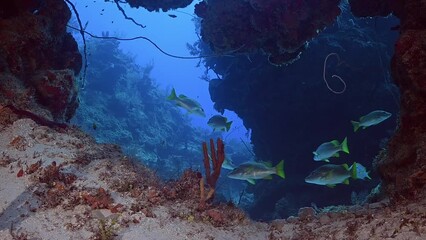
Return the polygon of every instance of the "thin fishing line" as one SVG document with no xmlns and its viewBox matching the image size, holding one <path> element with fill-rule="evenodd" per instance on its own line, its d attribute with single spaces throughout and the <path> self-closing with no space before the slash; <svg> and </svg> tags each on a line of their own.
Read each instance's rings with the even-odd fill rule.
<svg viewBox="0 0 426 240">
<path fill-rule="evenodd" d="M 335 55 L 337 58 L 338 62 L 340 62 L 340 58 L 338 54 L 336 53 L 331 53 L 327 55 L 324 61 L 323 72 L 323 79 L 328 89 L 335 94 L 341 94 L 345 92 L 346 88 L 346 83 L 340 76 L 336 75 L 332 75 L 332 78 L 337 78 L 341 81 L 343 85 L 343 89 L 339 91 L 333 90 L 329 85 L 326 78 L 326 67 L 327 61 L 330 56 Z"/>
<path fill-rule="evenodd" d="M 244 47 L 244 45 L 236 49 L 226 53 L 222 55 L 209 55 L 189 56 L 180 56 L 169 53 L 165 51 L 156 44 L 155 42 L 148 38 L 143 36 L 139 36 L 130 38 L 123 38 L 108 36 L 98 36 L 87 31 L 81 29 L 81 30 L 75 27 L 68 25 L 66 25 L 70 28 L 86 34 L 92 37 L 92 38 L 101 39 L 105 39 L 123 41 L 131 41 L 141 39 L 148 41 L 150 43 L 157 49 L 162 53 L 170 57 L 181 59 L 198 59 L 202 58 L 223 57 L 233 57 L 235 56 L 231 55 L 229 55 L 238 51 L 242 48 Z"/>
</svg>

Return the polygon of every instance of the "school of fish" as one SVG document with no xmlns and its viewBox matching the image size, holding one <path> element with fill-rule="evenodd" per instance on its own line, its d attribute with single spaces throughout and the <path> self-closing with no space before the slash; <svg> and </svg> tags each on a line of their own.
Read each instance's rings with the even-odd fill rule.
<svg viewBox="0 0 426 240">
<path fill-rule="evenodd" d="M 313 153 L 313 160 L 319 162 L 323 161 L 327 163 L 315 169 L 305 178 L 305 182 L 311 184 L 321 185 L 329 187 L 334 187 L 338 184 L 349 184 L 349 179 L 358 180 L 362 180 L 371 179 L 367 170 L 364 166 L 359 163 L 355 162 L 350 166 L 347 164 L 333 164 L 329 163 L 331 158 L 336 158 L 340 157 L 340 152 L 349 154 L 348 140 L 346 136 L 341 142 L 334 140 L 322 143 L 317 148 Z M 251 184 L 255 184 L 255 180 L 266 179 L 272 179 L 272 175 L 276 175 L 285 180 L 284 165 L 284 160 L 281 160 L 275 167 L 266 162 L 254 161 L 244 162 L 236 167 L 230 158 L 225 158 L 222 168 L 229 170 L 228 177 L 234 179 L 247 181 Z M 379 124 L 392 116 L 391 113 L 381 110 L 375 110 L 365 115 L 360 117 L 358 121 L 351 121 L 355 133 L 360 129 L 364 129 Z M 185 109 L 188 113 L 206 117 L 204 110 L 198 102 L 182 94 L 177 96 L 174 87 L 167 99 L 175 102 L 176 105 Z M 207 121 L 207 125 L 213 128 L 213 131 L 219 130 L 222 131 L 229 131 L 231 127 L 232 121 L 228 121 L 227 118 L 221 115 L 214 115 Z"/>
</svg>

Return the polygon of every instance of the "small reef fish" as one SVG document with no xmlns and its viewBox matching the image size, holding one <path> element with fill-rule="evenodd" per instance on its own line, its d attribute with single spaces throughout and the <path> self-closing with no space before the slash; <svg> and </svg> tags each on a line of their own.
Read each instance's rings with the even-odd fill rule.
<svg viewBox="0 0 426 240">
<path fill-rule="evenodd" d="M 196 101 L 187 97 L 186 95 L 181 94 L 178 96 L 177 96 L 174 88 L 173 88 L 170 95 L 167 98 L 167 99 L 175 102 L 176 104 L 177 105 L 185 109 L 190 113 L 204 117 L 206 116 L 203 109 L 200 104 Z"/>
<path fill-rule="evenodd" d="M 228 177 L 234 179 L 245 180 L 252 184 L 255 184 L 255 179 L 271 179 L 273 174 L 277 175 L 284 179 L 285 178 L 284 167 L 284 162 L 282 159 L 275 167 L 271 167 L 261 163 L 255 162 L 247 162 L 240 165 L 231 171 L 228 175 Z"/>
<path fill-rule="evenodd" d="M 355 161 L 350 168 L 347 164 L 338 165 L 332 164 L 326 164 L 316 169 L 312 172 L 305 178 L 305 182 L 313 184 L 321 185 L 325 185 L 329 187 L 333 187 L 337 184 L 349 184 L 349 178 L 358 179 L 357 172 L 357 167 L 358 165 Z"/>
<path fill-rule="evenodd" d="M 178 16 L 174 14 L 168 14 L 168 16 L 172 18 L 176 18 Z"/>
<path fill-rule="evenodd" d="M 369 175 L 369 171 L 367 171 L 365 167 L 359 163 L 355 163 L 357 164 L 356 171 L 357 169 L 356 177 L 357 175 L 357 179 L 359 179 L 363 180 L 367 179 L 371 180 L 371 177 Z"/>
<path fill-rule="evenodd" d="M 226 156 L 222 165 L 222 168 L 229 170 L 234 170 L 236 168 L 231 158 L 227 157 Z"/>
<path fill-rule="evenodd" d="M 322 144 L 313 152 L 315 161 L 322 161 L 329 162 L 329 158 L 332 157 L 339 157 L 339 151 L 342 151 L 348 154 L 349 154 L 349 151 L 347 143 L 347 139 L 346 136 L 342 143 L 341 142 L 340 144 L 338 140 L 329 141 L 331 142 L 326 142 Z"/>
<path fill-rule="evenodd" d="M 370 126 L 376 125 L 391 117 L 392 114 L 388 112 L 381 110 L 375 110 L 364 116 L 360 117 L 359 122 L 355 121 L 351 121 L 355 133 L 361 126 L 363 130 L 364 129 Z"/>
<path fill-rule="evenodd" d="M 217 128 L 218 129 L 222 131 L 229 131 L 230 127 L 231 127 L 232 121 L 227 122 L 227 118 L 220 115 L 214 115 L 208 120 L 207 124 L 214 129 L 213 130 L 214 132 Z"/>
</svg>

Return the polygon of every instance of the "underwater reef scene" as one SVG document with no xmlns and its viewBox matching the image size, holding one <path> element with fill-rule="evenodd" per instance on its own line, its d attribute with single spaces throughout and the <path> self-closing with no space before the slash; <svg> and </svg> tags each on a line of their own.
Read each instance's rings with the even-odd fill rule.
<svg viewBox="0 0 426 240">
<path fill-rule="evenodd" d="M 313 40 L 309 42 L 309 46 L 294 63 L 278 68 L 270 64 L 263 54 L 241 55 L 232 59 L 224 57 L 206 59 L 204 64 L 223 77 L 210 80 L 209 88 L 216 110 L 221 111 L 227 109 L 235 111 L 244 121 L 245 126 L 252 130 L 251 140 L 257 157 L 276 164 L 284 158 L 287 177 L 285 181 L 278 180 L 273 184 L 269 181 L 263 181 L 248 188 L 255 193 L 255 204 L 249 208 L 250 216 L 261 219 L 271 219 L 295 214 L 299 208 L 314 203 L 320 205 L 350 203 L 351 192 L 362 192 L 377 186 L 379 178 L 375 165 L 378 159 L 374 160 L 380 151 L 385 151 L 387 142 L 393 133 L 396 126 L 399 104 L 399 94 L 397 88 L 392 82 L 385 63 L 390 61 L 397 33 L 386 30 L 398 23 L 395 19 L 355 19 L 345 8 L 336 23 L 325 30 Z M 350 154 L 343 153 L 339 158 L 330 158 L 330 162 L 336 164 L 359 162 L 369 169 L 373 177 L 373 181 L 353 181 L 350 187 L 322 188 L 312 185 L 307 185 L 303 179 L 313 170 L 323 164 L 312 160 L 312 153 L 321 143 L 333 140 L 341 141 L 347 136 Z M 376 109 L 386 110 L 394 116 L 378 126 L 354 132 L 350 122 Z M 330 91 L 319 77 L 327 78 Z M 336 196 L 336 190 L 342 195 Z M 333 76 L 341 78 L 344 82 Z"/>
<path fill-rule="evenodd" d="M 179 177 L 185 168 L 199 168 L 203 163 L 198 159 L 201 155 L 201 145 L 202 140 L 196 130 L 188 122 L 187 116 L 181 114 L 176 107 L 166 100 L 167 93 L 157 90 L 156 83 L 150 78 L 150 72 L 154 66 L 150 65 L 143 67 L 136 65 L 132 57 L 123 53 L 119 48 L 119 40 L 94 40 L 87 43 L 91 53 L 89 60 L 90 67 L 87 73 L 87 84 L 84 90 L 80 92 L 80 106 L 72 122 L 80 126 L 93 136 L 100 142 L 120 144 L 125 152 L 143 160 L 145 164 L 157 170 L 159 175 L 166 179 Z"/>
<path fill-rule="evenodd" d="M 103 1 L 37 0 L 0 1 L 0 239 L 347 239 L 426 239 L 426 16 L 426 2 L 421 0 L 333 0 L 327 1 L 305 0 L 107 0 Z"/>
</svg>

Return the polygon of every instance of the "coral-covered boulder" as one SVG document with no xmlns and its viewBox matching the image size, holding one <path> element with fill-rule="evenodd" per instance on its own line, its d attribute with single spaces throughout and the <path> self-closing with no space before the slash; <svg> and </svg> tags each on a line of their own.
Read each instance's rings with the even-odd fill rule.
<svg viewBox="0 0 426 240">
<path fill-rule="evenodd" d="M 49 120 L 66 121 L 72 117 L 78 104 L 76 96 L 75 75 L 81 70 L 82 60 L 76 42 L 70 34 L 66 32 L 66 25 L 72 14 L 64 1 L 51 0 L 41 1 L 15 0 L 17 1 L 1 1 L 0 6 L 0 58 L 0 105 L 11 105 L 19 109 L 29 111 Z"/>
<path fill-rule="evenodd" d="M 201 27 L 201 33 L 203 41 L 209 44 L 213 51 L 219 54 L 240 53 L 247 53 L 262 52 L 266 54 L 271 64 L 279 65 L 291 62 L 304 50 L 306 42 L 312 39 L 327 26 L 331 24 L 341 12 L 338 6 L 340 1 L 336 0 L 323 1 L 301 0 L 296 1 L 292 0 L 271 0 L 267 1 L 255 0 L 244 1 L 238 0 L 214 0 L 210 1 L 202 1 L 195 6 L 195 14 L 202 18 Z"/>
<path fill-rule="evenodd" d="M 126 0 L 129 4 L 131 7 L 135 7 L 137 8 L 142 7 L 148 10 L 149 11 L 159 11 L 160 9 L 165 12 L 172 9 L 183 8 L 187 6 L 192 3 L 193 0 Z"/>
</svg>

